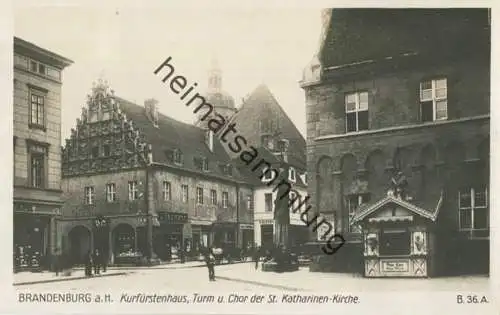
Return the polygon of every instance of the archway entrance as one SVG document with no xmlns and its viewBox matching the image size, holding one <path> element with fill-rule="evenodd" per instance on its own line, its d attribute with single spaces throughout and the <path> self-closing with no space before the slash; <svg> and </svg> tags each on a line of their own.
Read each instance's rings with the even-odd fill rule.
<svg viewBox="0 0 500 315">
<path fill-rule="evenodd" d="M 116 226 L 113 230 L 113 249 L 115 257 L 119 257 L 121 254 L 134 252 L 136 250 L 135 245 L 135 232 L 133 227 L 128 224 L 123 223 Z"/>
<path fill-rule="evenodd" d="M 70 231 L 68 235 L 70 242 L 70 256 L 74 264 L 83 264 L 85 255 L 91 250 L 91 233 L 86 227 L 82 226 L 76 226 Z"/>
</svg>

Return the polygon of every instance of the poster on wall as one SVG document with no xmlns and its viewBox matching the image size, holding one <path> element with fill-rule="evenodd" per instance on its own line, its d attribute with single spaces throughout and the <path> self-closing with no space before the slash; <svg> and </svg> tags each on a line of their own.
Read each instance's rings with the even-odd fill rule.
<svg viewBox="0 0 500 315">
<path fill-rule="evenodd" d="M 378 237 L 377 233 L 367 233 L 365 237 L 365 255 L 370 256 L 378 256 Z"/>
<path fill-rule="evenodd" d="M 322 214 L 317 220 L 317 224 L 319 224 L 317 227 L 317 240 L 320 241 L 325 241 L 329 239 L 335 235 L 335 223 L 334 216 L 333 212 L 328 214 Z"/>
</svg>

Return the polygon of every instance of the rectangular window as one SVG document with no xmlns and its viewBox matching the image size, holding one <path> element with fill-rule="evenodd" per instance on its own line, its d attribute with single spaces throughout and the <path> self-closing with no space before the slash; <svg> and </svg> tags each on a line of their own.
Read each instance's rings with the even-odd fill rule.
<svg viewBox="0 0 500 315">
<path fill-rule="evenodd" d="M 34 72 L 38 72 L 38 63 L 32 60 L 30 62 L 30 71 Z"/>
<path fill-rule="evenodd" d="M 425 81 L 420 83 L 420 93 L 421 115 L 421 120 L 425 122 L 441 120 L 447 120 L 447 79 L 442 78 L 440 79 L 431 80 Z"/>
<path fill-rule="evenodd" d="M 345 97 L 346 128 L 346 132 L 355 132 L 365 130 L 367 130 L 369 125 L 368 120 L 368 92 L 357 92 L 355 93 L 347 94 Z"/>
<path fill-rule="evenodd" d="M 182 165 L 182 158 L 183 160 L 182 152 L 178 151 L 180 150 L 175 150 L 174 153 L 174 163 L 180 165 Z"/>
<path fill-rule="evenodd" d="M 168 201 L 170 201 L 172 199 L 171 196 L 171 183 L 167 181 L 163 181 L 163 200 Z"/>
<path fill-rule="evenodd" d="M 266 193 L 265 196 L 265 212 L 272 212 L 273 210 L 273 197 L 272 193 Z"/>
<path fill-rule="evenodd" d="M 386 229 L 388 230 L 382 230 L 380 234 L 379 248 L 379 252 L 380 256 L 392 256 L 409 255 L 411 250 L 411 234 L 407 229 L 392 230 Z"/>
<path fill-rule="evenodd" d="M 228 192 L 223 192 L 222 195 L 222 202 L 223 208 L 228 208 L 229 203 L 229 199 Z"/>
<path fill-rule="evenodd" d="M 212 189 L 210 192 L 211 199 L 211 203 L 212 205 L 216 205 L 217 203 L 217 191 Z"/>
<path fill-rule="evenodd" d="M 296 172 L 294 168 L 292 167 L 290 167 L 289 170 L 289 179 L 288 177 L 289 181 L 290 181 L 294 183 L 296 182 Z"/>
<path fill-rule="evenodd" d="M 46 69 L 45 65 L 44 65 L 40 63 L 38 65 L 38 73 L 44 75 L 46 75 Z"/>
<path fill-rule="evenodd" d="M 346 206 L 348 210 L 349 216 L 349 232 L 356 233 L 361 233 L 361 227 L 357 225 L 351 225 L 351 223 L 354 217 L 357 213 L 360 206 L 370 201 L 370 195 L 368 194 L 354 194 L 346 197 Z"/>
<path fill-rule="evenodd" d="M 250 194 L 248 197 L 247 195 L 247 210 L 253 210 L 253 198 Z"/>
<path fill-rule="evenodd" d="M 485 233 L 489 230 L 489 210 L 487 188 L 475 187 L 473 188 L 462 189 L 459 193 L 459 230 L 464 231 L 469 231 L 472 237 L 477 237 L 481 236 L 486 237 L 489 234 Z"/>
<path fill-rule="evenodd" d="M 104 144 L 103 149 L 104 156 L 110 156 L 110 145 L 105 145 Z"/>
<path fill-rule="evenodd" d="M 45 155 L 42 153 L 31 153 L 31 186 L 37 188 L 43 188 L 45 183 L 44 178 L 45 178 L 44 173 Z"/>
<path fill-rule="evenodd" d="M 197 204 L 202 204 L 204 203 L 203 196 L 203 188 L 197 187 L 196 190 L 196 200 Z"/>
<path fill-rule="evenodd" d="M 188 186 L 186 185 L 182 185 L 181 188 L 181 199 L 183 203 L 187 203 L 188 201 Z"/>
<path fill-rule="evenodd" d="M 129 200 L 137 200 L 139 196 L 138 195 L 138 188 L 137 181 L 129 181 L 128 184 L 128 186 Z"/>
<path fill-rule="evenodd" d="M 61 78 L 61 74 L 60 70 L 59 70 L 52 68 L 48 67 L 47 70 L 47 76 L 48 76 L 57 80 L 60 80 Z"/>
<path fill-rule="evenodd" d="M 26 69 L 28 68 L 28 58 L 25 57 L 20 55 L 15 54 L 14 57 L 14 63 L 15 65 L 23 68 Z"/>
<path fill-rule="evenodd" d="M 30 124 L 35 126 L 44 127 L 45 127 L 45 122 L 44 101 L 45 97 L 41 95 L 31 92 L 30 111 Z"/>
<path fill-rule="evenodd" d="M 106 184 L 106 198 L 107 202 L 115 202 L 116 200 L 116 187 L 114 183 L 110 183 Z"/>
<path fill-rule="evenodd" d="M 91 153 L 91 158 L 94 159 L 98 158 L 99 156 L 99 148 L 100 147 L 96 146 L 92 148 Z"/>
<path fill-rule="evenodd" d="M 84 188 L 85 198 L 85 204 L 90 205 L 91 205 L 95 203 L 95 191 L 93 186 L 89 186 Z"/>
<path fill-rule="evenodd" d="M 209 170 L 208 164 L 208 160 L 204 158 L 202 161 L 202 169 L 205 173 L 206 172 Z"/>
</svg>

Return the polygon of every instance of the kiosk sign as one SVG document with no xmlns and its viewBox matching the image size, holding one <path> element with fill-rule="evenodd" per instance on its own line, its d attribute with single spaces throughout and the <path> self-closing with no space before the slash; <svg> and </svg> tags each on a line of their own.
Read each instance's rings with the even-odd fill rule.
<svg viewBox="0 0 500 315">
<path fill-rule="evenodd" d="M 408 272 L 409 270 L 409 265 L 408 261 L 404 260 L 391 260 L 389 261 L 382 261 L 382 268 L 383 272 Z"/>
</svg>

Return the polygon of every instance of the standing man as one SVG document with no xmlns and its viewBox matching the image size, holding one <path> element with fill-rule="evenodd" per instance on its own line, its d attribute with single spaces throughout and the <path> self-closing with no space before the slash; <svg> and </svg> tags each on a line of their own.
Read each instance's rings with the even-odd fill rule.
<svg viewBox="0 0 500 315">
<path fill-rule="evenodd" d="M 209 248 L 205 254 L 205 260 L 207 267 L 209 275 L 209 281 L 215 281 L 215 271 L 214 273 L 215 258 L 211 250 Z"/>
<path fill-rule="evenodd" d="M 58 276 L 60 271 L 61 271 L 61 264 L 62 264 L 61 260 L 61 256 L 60 249 L 58 248 L 56 248 L 54 254 L 53 266 L 55 273 L 56 276 Z"/>
<path fill-rule="evenodd" d="M 98 249 L 95 249 L 94 255 L 93 258 L 93 263 L 94 273 L 95 275 L 99 275 L 100 273 L 100 267 L 102 262 L 102 258 Z"/>
<path fill-rule="evenodd" d="M 258 267 L 258 266 L 260 258 L 260 248 L 256 243 L 253 255 L 253 259 L 255 263 L 255 268 L 257 271 Z"/>
</svg>

